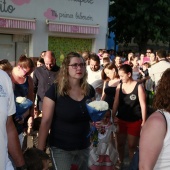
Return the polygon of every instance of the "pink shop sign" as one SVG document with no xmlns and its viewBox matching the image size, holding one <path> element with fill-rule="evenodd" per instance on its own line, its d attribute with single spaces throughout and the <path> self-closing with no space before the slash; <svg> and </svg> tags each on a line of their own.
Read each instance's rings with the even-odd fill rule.
<svg viewBox="0 0 170 170">
<path fill-rule="evenodd" d="M 5 27 L 6 25 L 6 19 L 4 19 L 0 18 L 0 27 Z"/>
<path fill-rule="evenodd" d="M 78 31 L 79 33 L 79 26 L 71 26 L 71 32 L 77 33 Z"/>
</svg>

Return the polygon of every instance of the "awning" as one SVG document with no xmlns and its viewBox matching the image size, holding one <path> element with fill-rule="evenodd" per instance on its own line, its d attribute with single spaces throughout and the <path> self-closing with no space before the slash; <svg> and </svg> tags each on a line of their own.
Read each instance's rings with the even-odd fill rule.
<svg viewBox="0 0 170 170">
<path fill-rule="evenodd" d="M 30 29 L 35 30 L 35 24 L 36 20 L 34 19 L 30 19 L 18 18 L 14 18 L 0 17 L 0 27 L 6 28 L 10 28 L 25 29 Z"/>
<path fill-rule="evenodd" d="M 50 25 L 49 26 L 49 31 L 55 32 L 59 32 L 74 33 L 89 34 L 98 34 L 99 32 L 99 25 L 88 25 L 76 24 L 68 23 L 54 22 L 47 20 L 46 19 L 46 24 Z"/>
</svg>

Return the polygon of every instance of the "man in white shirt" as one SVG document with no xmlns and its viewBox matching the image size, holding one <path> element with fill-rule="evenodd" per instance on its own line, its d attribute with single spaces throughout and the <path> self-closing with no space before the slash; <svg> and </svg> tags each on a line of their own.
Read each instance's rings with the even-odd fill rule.
<svg viewBox="0 0 170 170">
<path fill-rule="evenodd" d="M 93 53 L 91 53 L 90 56 L 90 62 L 89 60 L 90 64 L 87 67 L 88 76 L 88 80 L 87 80 L 89 84 L 91 84 L 94 88 L 96 92 L 96 100 L 100 100 L 101 98 L 103 83 L 103 79 L 102 81 L 101 75 L 102 67 L 100 65 L 100 60 L 97 54 Z"/>
<path fill-rule="evenodd" d="M 0 170 L 12 170 L 14 169 L 8 157 L 8 151 L 11 156 L 15 164 L 18 168 L 15 169 L 19 170 L 17 169 L 23 170 L 27 168 L 23 165 L 25 164 L 20 145 L 17 132 L 15 126 L 13 122 L 12 116 L 15 112 L 16 110 L 15 106 L 14 97 L 11 79 L 10 78 L 7 74 L 7 73 L 1 70 L 0 71 L 0 105 L 1 103 L 0 112 L 0 160 Z"/>
<path fill-rule="evenodd" d="M 158 84 L 158 80 L 159 81 L 164 71 L 168 68 L 170 68 L 170 61 L 169 63 L 166 59 L 166 51 L 161 49 L 157 51 L 157 57 L 159 62 L 151 66 L 150 71 L 150 76 L 153 82 L 154 80 L 155 84 L 155 88 Z"/>
</svg>

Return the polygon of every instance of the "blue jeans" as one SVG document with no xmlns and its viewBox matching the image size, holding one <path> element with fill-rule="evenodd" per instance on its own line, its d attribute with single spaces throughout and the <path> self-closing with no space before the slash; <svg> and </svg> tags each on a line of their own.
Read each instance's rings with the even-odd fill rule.
<svg viewBox="0 0 170 170">
<path fill-rule="evenodd" d="M 82 150 L 66 151 L 55 147 L 51 147 L 50 149 L 51 157 L 53 165 L 53 168 L 56 170 L 70 170 L 72 166 L 77 165 L 79 170 L 88 170 L 88 166 L 89 152 L 89 148 L 84 149 Z"/>
</svg>

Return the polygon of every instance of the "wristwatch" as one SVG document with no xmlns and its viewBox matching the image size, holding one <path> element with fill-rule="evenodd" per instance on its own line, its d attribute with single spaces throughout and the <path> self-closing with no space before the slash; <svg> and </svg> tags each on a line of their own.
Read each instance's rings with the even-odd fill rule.
<svg viewBox="0 0 170 170">
<path fill-rule="evenodd" d="M 27 170 L 27 166 L 25 165 L 24 165 L 20 167 L 16 167 L 16 170 Z"/>
</svg>

